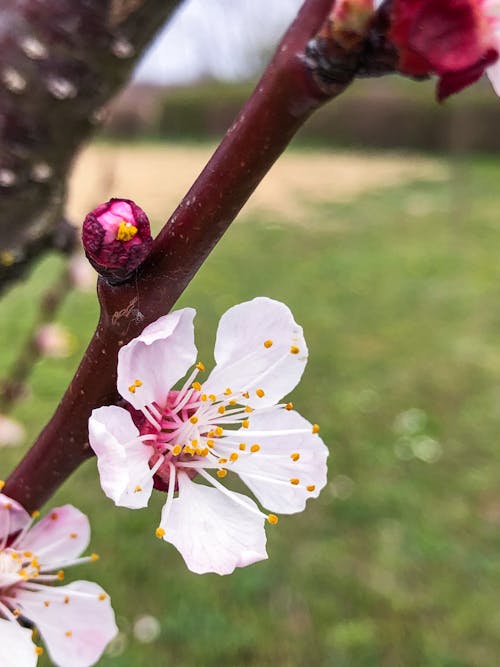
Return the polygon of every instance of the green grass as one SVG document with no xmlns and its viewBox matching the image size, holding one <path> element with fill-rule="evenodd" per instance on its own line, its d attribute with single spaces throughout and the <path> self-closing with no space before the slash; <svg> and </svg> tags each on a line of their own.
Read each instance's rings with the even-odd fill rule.
<svg viewBox="0 0 500 667">
<path fill-rule="evenodd" d="M 420 182 L 365 195 L 352 204 L 309 206 L 313 228 L 276 226 L 273 220 L 246 219 L 227 233 L 180 302 L 196 307 L 199 356 L 208 362 L 218 318 L 230 305 L 262 294 L 286 301 L 305 330 L 311 356 L 303 381 L 292 396 L 296 407 L 312 421 L 321 423 L 323 439 L 332 447 L 330 484 L 302 515 L 282 518 L 278 527 L 268 527 L 269 560 L 224 578 L 189 574 L 175 549 L 153 538 L 163 497 L 156 495 L 149 510 L 134 512 L 116 509 L 100 490 L 92 460 L 61 488 L 53 503 L 73 502 L 90 515 L 93 526 L 92 549 L 102 554 L 100 564 L 75 571 L 75 578 L 97 578 L 111 593 L 125 643 L 100 662 L 105 667 L 148 667 L 155 665 L 182 667 L 422 667 L 490 667 L 500 662 L 500 446 L 500 271 L 499 160 L 477 158 L 453 169 L 448 183 Z M 53 410 L 84 349 L 98 312 L 94 296 L 74 293 L 66 303 L 60 318 L 77 338 L 73 357 L 62 361 L 42 361 L 32 374 L 30 398 L 15 409 L 33 437 Z M 26 332 L 37 297 L 56 272 L 59 261 L 53 257 L 39 266 L 30 282 L 12 291 L 1 305 L 0 330 L 4 343 L 0 369 L 3 373 Z M 161 637 L 153 644 L 140 644 L 131 631 L 136 618 L 147 613 L 159 618 Z M 20 450 L 0 450 L 0 478 L 15 463 Z"/>
</svg>

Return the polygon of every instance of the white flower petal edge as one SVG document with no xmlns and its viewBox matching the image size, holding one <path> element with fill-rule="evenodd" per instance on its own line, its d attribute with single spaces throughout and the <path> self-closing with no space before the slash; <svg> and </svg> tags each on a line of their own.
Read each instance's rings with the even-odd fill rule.
<svg viewBox="0 0 500 667">
<path fill-rule="evenodd" d="M 72 561 L 76 558 L 88 547 L 90 540 L 90 525 L 86 515 L 71 505 L 66 505 L 54 509 L 30 529 L 23 539 L 23 549 L 35 553 L 42 567 L 54 565 L 59 568 L 64 561 Z"/>
<path fill-rule="evenodd" d="M 197 351 L 194 341 L 194 332 L 193 321 L 196 311 L 191 308 L 185 308 L 162 317 L 145 328 L 142 334 L 120 349 L 118 357 L 118 373 L 117 388 L 122 397 L 138 410 L 154 402 L 162 402 L 170 389 L 184 375 L 196 360 Z"/>
<path fill-rule="evenodd" d="M 163 539 L 176 547 L 191 571 L 200 574 L 211 572 L 223 575 L 232 573 L 236 567 L 243 567 L 267 558 L 266 546 L 266 537 L 264 528 L 265 518 L 253 501 L 242 494 L 231 492 L 232 498 L 215 489 L 190 481 L 186 474 L 180 473 L 179 478 L 179 496 L 173 501 L 170 509 L 165 505 L 162 515 L 161 527 L 165 532 Z"/>
<path fill-rule="evenodd" d="M 151 471 L 148 463 L 153 453 L 153 448 L 141 442 L 139 438 L 139 432 L 127 410 L 114 406 L 106 406 L 94 410 L 89 421 L 89 442 L 96 455 L 101 485 L 106 495 L 114 501 L 116 505 L 136 509 L 147 506 L 153 487 L 153 480 Z"/>
<path fill-rule="evenodd" d="M 35 646 L 31 639 L 32 635 L 32 631 L 26 628 L 22 628 L 19 624 L 0 619 L 0 665 L 3 667 L 35 667 L 37 660 L 37 655 L 35 651 Z"/>
<path fill-rule="evenodd" d="M 29 515 L 20 504 L 5 495 L 0 493 L 0 547 L 2 536 L 7 536 L 16 532 L 25 527 L 31 520 Z M 2 508 L 9 507 L 9 511 L 3 512 Z"/>
<path fill-rule="evenodd" d="M 104 648 L 118 632 L 109 598 L 102 588 L 93 582 L 77 581 L 65 586 L 55 587 L 46 591 L 42 597 L 39 591 L 20 590 L 16 598 L 23 614 L 34 622 L 43 638 L 52 661 L 60 667 L 88 667 L 95 664 L 100 657 Z M 70 602 L 66 603 L 67 598 Z"/>
<path fill-rule="evenodd" d="M 289 308 L 284 304 L 266 297 L 259 297 L 231 308 L 221 317 L 218 328 L 214 353 L 216 365 L 204 384 L 205 393 L 221 394 L 229 387 L 234 391 L 249 392 L 248 404 L 252 407 L 264 407 L 273 405 L 297 386 L 302 375 L 307 361 L 308 351 L 301 326 L 296 323 Z M 256 396 L 255 391 L 263 389 L 263 396 Z"/>
<path fill-rule="evenodd" d="M 316 498 L 326 483 L 328 449 L 318 434 L 313 433 L 313 425 L 296 412 L 276 409 L 262 414 L 255 412 L 251 419 L 251 431 L 249 435 L 246 429 L 239 429 L 236 433 L 235 439 L 247 445 L 246 451 L 242 452 L 231 467 L 249 488 L 264 507 L 274 512 L 289 514 L 304 511 L 307 498 Z M 251 443 L 258 439 L 260 450 L 255 453 L 251 453 Z M 230 456 L 230 450 L 224 451 L 222 442 L 219 448 L 223 454 Z"/>
</svg>

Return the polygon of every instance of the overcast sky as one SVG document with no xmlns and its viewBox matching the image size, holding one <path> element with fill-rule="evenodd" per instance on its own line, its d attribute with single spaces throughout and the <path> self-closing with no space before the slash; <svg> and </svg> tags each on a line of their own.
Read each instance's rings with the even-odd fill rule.
<svg viewBox="0 0 500 667">
<path fill-rule="evenodd" d="M 302 0 L 186 0 L 184 4 L 151 46 L 136 72 L 136 79 L 161 83 L 179 83 L 191 81 L 204 76 L 210 76 L 222 79 L 231 80 L 248 77 L 260 69 L 263 57 L 270 52 L 302 4 Z"/>
</svg>

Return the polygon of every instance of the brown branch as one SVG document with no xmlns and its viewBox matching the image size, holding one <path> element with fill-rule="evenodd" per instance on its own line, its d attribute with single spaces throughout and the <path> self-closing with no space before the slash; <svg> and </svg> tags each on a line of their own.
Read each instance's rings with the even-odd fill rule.
<svg viewBox="0 0 500 667">
<path fill-rule="evenodd" d="M 5 492 L 19 501 L 30 510 L 37 509 L 90 454 L 87 442 L 87 422 L 92 408 L 116 402 L 116 369 L 118 349 L 140 332 L 145 325 L 168 312 L 265 174 L 312 112 L 327 100 L 342 92 L 357 70 L 351 56 L 345 54 L 346 76 L 341 67 L 341 52 L 335 54 L 339 80 L 330 76 L 326 85 L 319 73 L 322 66 L 305 56 L 308 45 L 317 34 L 332 6 L 332 0 L 306 0 L 298 16 L 279 45 L 274 57 L 247 103 L 207 165 L 155 241 L 152 252 L 132 281 L 113 287 L 100 278 L 99 287 L 101 317 L 95 334 L 74 379 L 54 415 L 29 453 L 7 481 Z"/>
<path fill-rule="evenodd" d="M 99 126 L 99 110 L 125 82 L 148 42 L 182 0 L 88 0 L 81 2 L 69 0 L 3 0 L 0 12 L 0 194 L 2 201 L 0 216 L 0 289 L 22 275 L 36 257 L 55 246 L 55 229 L 63 214 L 67 176 L 73 159 L 81 145 Z"/>
</svg>

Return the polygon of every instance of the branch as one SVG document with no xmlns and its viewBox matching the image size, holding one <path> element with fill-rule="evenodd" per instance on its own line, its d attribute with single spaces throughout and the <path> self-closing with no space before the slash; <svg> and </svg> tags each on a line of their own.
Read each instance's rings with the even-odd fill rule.
<svg viewBox="0 0 500 667">
<path fill-rule="evenodd" d="M 68 171 L 79 148 L 99 125 L 101 108 L 126 81 L 147 43 L 182 0 L 89 0 L 82 2 L 70 0 L 3 0 L 0 18 L 0 191 L 2 202 L 0 217 L 0 291 L 10 282 L 20 277 L 36 258 L 48 249 L 57 247 L 57 225 L 63 214 Z"/>
<path fill-rule="evenodd" d="M 307 118 L 326 101 L 341 93 L 353 78 L 358 65 L 351 53 L 344 53 L 344 69 L 341 49 L 335 49 L 335 60 L 338 76 L 330 74 L 327 81 L 321 76 L 322 66 L 313 53 L 322 51 L 322 41 L 312 52 L 308 45 L 316 38 L 332 7 L 332 0 L 306 0 L 298 16 L 279 45 L 273 58 L 246 104 L 207 165 L 155 241 L 151 253 L 132 280 L 113 287 L 101 278 L 98 287 L 102 315 L 82 363 L 55 414 L 25 458 L 7 481 L 4 492 L 31 510 L 37 509 L 91 453 L 87 441 L 87 422 L 93 408 L 117 402 L 116 373 L 118 350 L 148 324 L 168 312 L 258 184 Z"/>
</svg>

